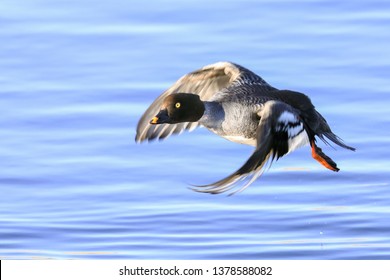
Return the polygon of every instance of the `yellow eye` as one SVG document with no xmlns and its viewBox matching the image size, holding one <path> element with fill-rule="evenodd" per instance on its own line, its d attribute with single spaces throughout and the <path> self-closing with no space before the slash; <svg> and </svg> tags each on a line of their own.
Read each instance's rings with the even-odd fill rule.
<svg viewBox="0 0 390 280">
<path fill-rule="evenodd" d="M 180 102 L 177 102 L 175 105 L 176 108 L 180 108 L 181 104 Z"/>
</svg>

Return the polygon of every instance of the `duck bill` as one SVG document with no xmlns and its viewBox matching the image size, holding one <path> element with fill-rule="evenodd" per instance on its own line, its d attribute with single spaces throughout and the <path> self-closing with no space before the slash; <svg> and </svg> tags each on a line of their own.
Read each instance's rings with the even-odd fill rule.
<svg viewBox="0 0 390 280">
<path fill-rule="evenodd" d="M 150 122 L 150 124 L 157 124 L 170 123 L 171 120 L 166 109 L 162 110 L 160 110 L 160 111 L 155 117 L 154 116 Z"/>
</svg>

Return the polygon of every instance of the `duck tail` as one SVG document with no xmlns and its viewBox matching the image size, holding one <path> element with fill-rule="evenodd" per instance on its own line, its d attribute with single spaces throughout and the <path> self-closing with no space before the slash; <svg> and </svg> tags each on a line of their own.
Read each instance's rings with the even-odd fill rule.
<svg viewBox="0 0 390 280">
<path fill-rule="evenodd" d="M 319 124 L 319 126 L 313 131 L 315 135 L 316 135 L 326 144 L 331 146 L 327 139 L 339 146 L 346 149 L 354 151 L 356 150 L 355 148 L 350 146 L 346 145 L 342 139 L 333 133 L 324 117 L 317 111 L 315 111 L 317 115 Z M 326 140 L 325 137 L 327 138 Z"/>
<path fill-rule="evenodd" d="M 339 146 L 349 150 L 355 151 L 356 149 L 353 147 L 346 145 L 341 138 L 336 135 L 330 131 L 325 131 L 327 132 L 323 132 L 321 136 L 320 134 L 319 136 L 325 143 L 329 144 L 324 138 L 324 136 L 331 141 Z"/>
<path fill-rule="evenodd" d="M 333 171 L 338 172 L 339 170 L 336 163 L 328 156 L 323 152 L 321 148 L 316 145 L 316 141 L 315 136 L 322 140 L 327 145 L 331 146 L 328 140 L 339 146 L 350 150 L 355 151 L 355 148 L 349 146 L 344 143 L 343 140 L 333 133 L 324 118 L 317 112 L 318 116 L 319 116 L 321 121 L 319 127 L 317 127 L 316 131 L 311 130 L 306 123 L 305 128 L 309 137 L 309 142 L 312 149 L 312 157 L 325 167 Z"/>
</svg>

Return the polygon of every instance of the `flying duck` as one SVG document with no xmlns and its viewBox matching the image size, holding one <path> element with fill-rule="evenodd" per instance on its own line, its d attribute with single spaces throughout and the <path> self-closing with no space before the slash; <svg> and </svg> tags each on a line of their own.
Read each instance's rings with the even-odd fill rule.
<svg viewBox="0 0 390 280">
<path fill-rule="evenodd" d="M 318 112 L 305 94 L 289 90 L 279 90 L 273 87 L 260 77 L 251 71 L 237 64 L 229 62 L 219 62 L 207 66 L 183 76 L 157 98 L 144 113 L 137 125 L 136 142 L 150 141 L 156 139 L 163 139 L 186 130 L 190 131 L 201 125 L 218 135 L 234 142 L 254 146 L 255 150 L 246 162 L 236 171 L 227 177 L 212 184 L 201 186 L 196 186 L 193 190 L 215 194 L 225 192 L 237 188 L 236 192 L 241 191 L 247 187 L 262 174 L 266 163 L 270 163 L 306 144 L 310 144 L 312 157 L 325 167 L 333 171 L 339 171 L 337 164 L 316 145 L 316 137 L 329 144 L 325 138 L 342 147 L 354 151 L 355 148 L 348 146 L 337 136 L 333 133 L 323 116 Z"/>
</svg>

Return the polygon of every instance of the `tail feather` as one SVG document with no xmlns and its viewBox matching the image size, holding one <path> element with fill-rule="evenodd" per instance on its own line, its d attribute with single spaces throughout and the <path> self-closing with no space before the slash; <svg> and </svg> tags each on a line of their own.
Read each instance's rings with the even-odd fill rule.
<svg viewBox="0 0 390 280">
<path fill-rule="evenodd" d="M 336 135 L 330 131 L 328 132 L 323 132 L 322 134 L 331 141 L 336 144 L 346 149 L 348 149 L 353 151 L 357 150 L 355 148 L 347 145 L 343 142 L 343 140 Z M 323 137 L 319 137 L 323 139 L 324 141 Z M 323 142 L 327 143 L 326 141 Z"/>
</svg>

